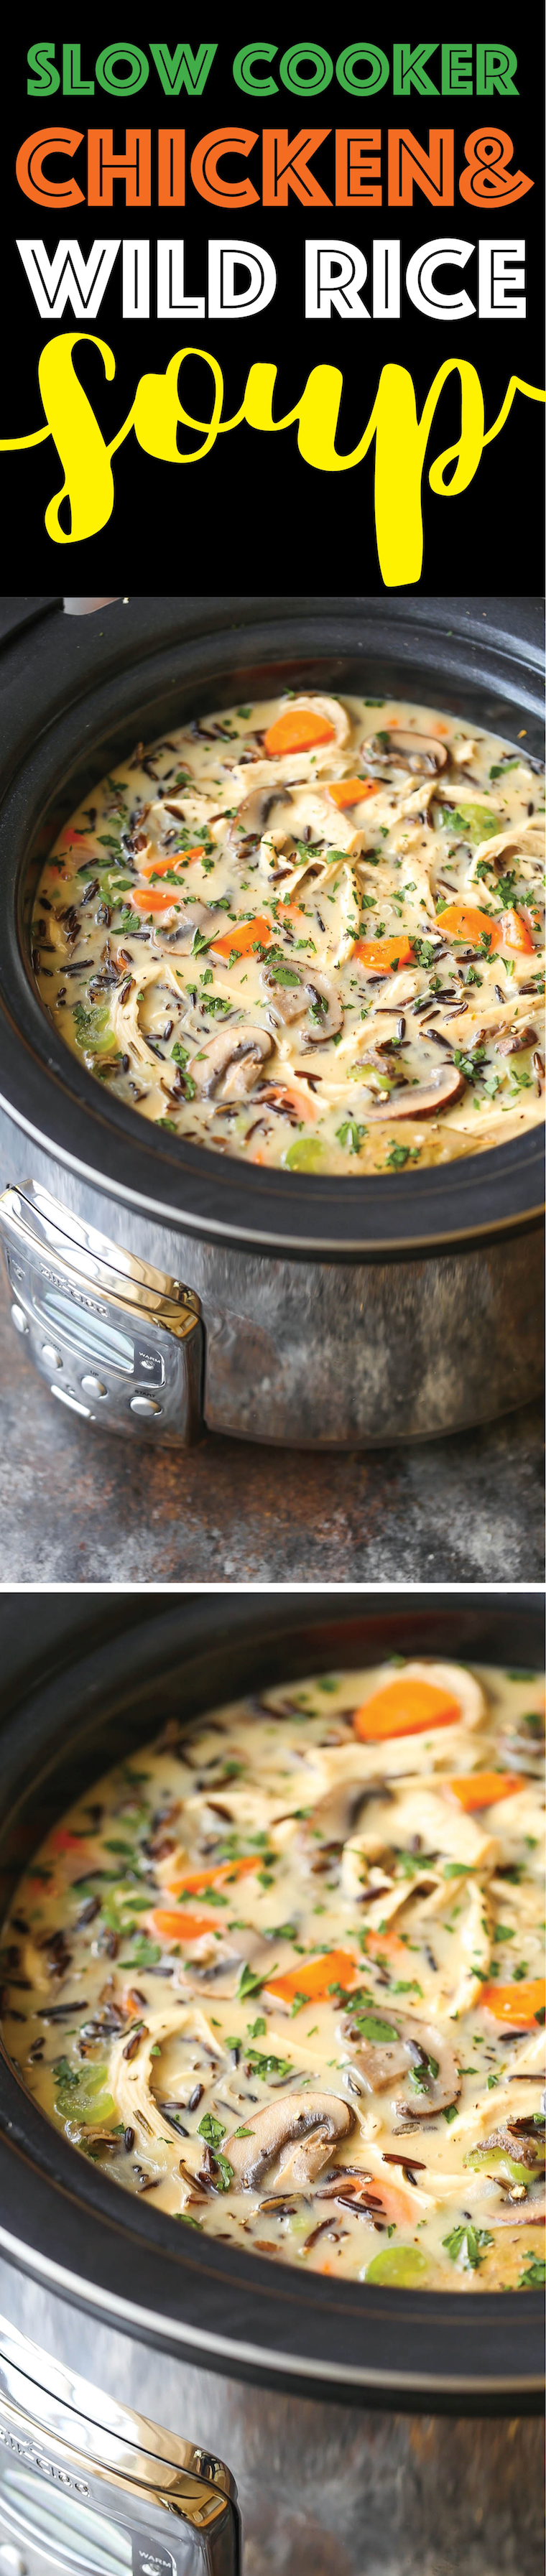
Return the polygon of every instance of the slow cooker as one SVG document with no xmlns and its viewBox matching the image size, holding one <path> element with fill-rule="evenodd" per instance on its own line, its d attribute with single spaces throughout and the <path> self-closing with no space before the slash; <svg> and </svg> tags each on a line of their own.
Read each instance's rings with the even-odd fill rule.
<svg viewBox="0 0 546 2576">
<path fill-rule="evenodd" d="M 435 2576 L 496 2576 L 517 2565 L 518 2576 L 538 2576 L 540 2550 L 542 2334 L 540 2297 L 370 2290 L 298 2272 L 180 2228 L 143 2198 L 129 2199 L 50 2127 L 0 2052 L 0 2571 L 39 2576 L 39 2570 L 131 2571 L 149 2576 L 237 2576 L 241 2514 L 244 2576 Z M 542 1661 L 542 1625 L 536 1595 L 396 1593 L 285 1594 L 281 1621 L 276 1595 L 188 1595 L 176 1601 L 106 1603 L 100 1644 L 88 1604 L 26 1595 L 23 1639 L 14 1602 L 0 1616 L 6 1641 L 0 1745 L 2 1903 L 50 1821 L 108 1765 L 140 1744 L 174 1710 L 192 1715 L 221 1698 L 321 1668 L 375 1661 L 389 1651 L 528 1665 Z"/>
<path fill-rule="evenodd" d="M 136 739 L 151 741 L 193 712 L 286 687 L 388 691 L 449 708 L 492 729 L 538 762 L 541 749 L 541 625 L 539 604 L 448 600 L 151 598 L 109 602 L 87 617 L 66 616 L 60 602 L 30 603 L 0 651 L 0 1224 L 11 1287 L 13 1323 L 55 1398 L 87 1423 L 158 1442 L 191 1441 L 203 1427 L 252 1439 L 309 1446 L 350 1446 L 429 1436 L 478 1422 L 530 1399 L 542 1381 L 542 1146 L 539 1130 L 447 1166 L 386 1176 L 334 1178 L 258 1169 L 155 1130 L 95 1082 L 50 1025 L 33 983 L 30 961 L 31 897 L 43 855 L 76 802 Z"/>
</svg>

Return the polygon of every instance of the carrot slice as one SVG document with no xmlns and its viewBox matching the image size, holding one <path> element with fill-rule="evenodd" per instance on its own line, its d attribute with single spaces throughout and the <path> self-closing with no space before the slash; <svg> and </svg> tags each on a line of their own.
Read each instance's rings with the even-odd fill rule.
<svg viewBox="0 0 546 2576">
<path fill-rule="evenodd" d="M 343 2204 L 349 2211 L 352 2207 L 362 2215 L 368 2214 L 371 2222 L 382 2218 L 396 2225 L 407 2226 L 409 2219 L 412 2226 L 417 2212 L 414 2186 L 404 2186 L 403 2182 L 393 2177 L 367 2173 L 362 2175 L 359 2182 L 355 2177 L 350 2177 L 339 2167 L 339 2183 Z M 334 2215 L 335 2201 L 332 2193 L 331 2211 Z M 413 2158 L 409 2150 L 408 2163 L 413 2166 Z M 320 2264 L 315 2268 L 326 2269 L 326 2265 Z"/>
<path fill-rule="evenodd" d="M 378 792 L 379 782 L 356 777 L 328 785 L 328 794 L 337 807 L 343 810 L 361 802 L 374 793 Z"/>
<path fill-rule="evenodd" d="M 345 1985 L 356 1977 L 356 1963 L 353 1955 L 338 1948 L 329 1952 L 314 1960 L 298 1964 L 297 1968 L 282 1975 L 264 1981 L 268 1992 L 290 2003 L 296 1996 L 303 1995 L 308 2000 L 319 2000 L 327 1996 L 332 1983 Z"/>
<path fill-rule="evenodd" d="M 526 954 L 533 950 L 533 942 L 526 925 L 516 911 L 511 909 L 495 917 L 475 906 L 464 904 L 447 905 L 437 919 L 437 928 L 458 939 L 479 940 L 484 933 L 489 936 L 491 954 L 501 949 Z"/>
<path fill-rule="evenodd" d="M 500 915 L 499 928 L 502 935 L 501 943 L 503 950 L 510 950 L 515 954 L 527 954 L 534 951 L 534 943 L 527 927 L 520 914 L 514 909 L 510 909 Z"/>
<path fill-rule="evenodd" d="M 166 1883 L 169 1894 L 174 1895 L 182 1891 L 193 1895 L 203 1892 L 208 1886 L 221 1887 L 227 1881 L 234 1881 L 262 1866 L 262 1854 L 258 1853 L 244 1856 L 229 1862 L 219 1864 L 214 1868 L 200 1872 L 179 1872 L 176 1878 L 170 1879 Z"/>
<path fill-rule="evenodd" d="M 438 916 L 436 926 L 440 931 L 458 939 L 470 939 L 477 942 L 484 933 L 489 935 L 492 949 L 499 945 L 497 926 L 490 913 L 474 905 L 462 903 L 447 904 Z"/>
<path fill-rule="evenodd" d="M 211 955 L 229 957 L 235 951 L 241 956 L 249 954 L 257 945 L 270 945 L 273 935 L 271 923 L 265 916 L 256 916 L 252 920 L 235 925 L 219 937 L 215 939 L 211 946 Z"/>
<path fill-rule="evenodd" d="M 466 1813 L 482 1809 L 507 1797 L 522 1789 L 524 1782 L 521 1776 L 484 1771 L 466 1777 L 460 1776 L 445 1784 L 445 1794 L 457 1801 Z"/>
<path fill-rule="evenodd" d="M 353 1724 L 356 1733 L 362 1741 L 382 1740 L 425 1732 L 430 1728 L 459 1722 L 461 1714 L 460 1706 L 449 1698 L 448 1693 L 437 1686 L 401 1675 L 376 1693 L 355 1712 Z"/>
<path fill-rule="evenodd" d="M 281 1083 L 275 1084 L 269 1083 L 267 1095 L 268 1099 L 276 1101 L 279 1107 L 284 1109 L 288 1112 L 294 1111 L 298 1118 L 309 1123 L 315 1123 L 318 1113 L 318 1106 L 311 1095 L 297 1093 Z"/>
<path fill-rule="evenodd" d="M 460 1721 L 461 1707 L 449 1698 L 448 1691 L 422 1680 L 407 1679 L 400 1675 L 358 1708 L 353 1721 L 355 1733 L 362 1741 L 374 1741 L 416 1734 Z"/>
<path fill-rule="evenodd" d="M 273 724 L 264 735 L 264 748 L 268 756 L 272 757 L 292 752 L 302 752 L 316 745 L 335 739 L 335 729 L 328 720 L 305 709 L 287 709 Z"/>
<path fill-rule="evenodd" d="M 415 2196 L 410 2185 L 406 2196 L 401 2187 L 374 2174 L 369 2177 L 366 2188 L 369 2199 L 373 2200 L 374 2208 L 369 2217 L 382 2216 L 387 2222 L 406 2227 L 409 2219 L 413 2220 L 415 2208 Z M 407 2158 L 411 2168 L 411 2152 Z M 355 2207 L 359 2202 L 355 2197 Z"/>
<path fill-rule="evenodd" d="M 530 2028 L 544 2016 L 546 1997 L 546 1981 L 538 1978 L 522 1980 L 504 1985 L 492 1983 L 483 1986 L 478 2001 L 485 2005 L 494 2018 L 508 2026 L 519 2029 Z"/>
<path fill-rule="evenodd" d="M 204 855 L 204 845 L 197 845 L 189 850 L 162 858 L 153 855 L 148 858 L 143 856 L 139 861 L 140 873 L 148 877 L 158 874 L 162 875 L 174 870 L 179 874 L 189 861 L 193 861 Z"/>
<path fill-rule="evenodd" d="M 185 1912 L 181 1908 L 174 1911 L 155 1910 L 146 1919 L 149 1926 L 159 1939 L 166 1942 L 192 1940 L 215 1928 L 214 1918 L 212 1913 L 205 1917 Z"/>
<path fill-rule="evenodd" d="M 382 1933 L 368 1928 L 365 1949 L 365 1955 L 373 1959 L 380 1958 L 384 1953 L 401 1968 L 405 1962 L 407 1972 L 408 1948 L 394 1932 L 386 1931 Z"/>
<path fill-rule="evenodd" d="M 145 914 L 166 912 L 176 907 L 177 903 L 177 896 L 174 889 L 164 890 L 160 888 L 150 887 L 143 890 L 137 888 L 131 892 L 131 901 L 132 907 Z"/>
<path fill-rule="evenodd" d="M 405 934 L 401 933 L 399 937 L 389 937 L 374 939 L 360 939 L 355 944 L 353 955 L 364 964 L 378 972 L 390 973 L 396 965 L 405 965 L 413 962 L 413 950 L 410 942 Z"/>
<path fill-rule="evenodd" d="M 49 1850 L 56 1853 L 66 1853 L 73 1850 L 77 1852 L 85 1859 L 86 1850 L 89 1851 L 90 1845 L 81 1834 L 76 1834 L 61 1826 L 53 1830 L 49 1838 Z"/>
</svg>

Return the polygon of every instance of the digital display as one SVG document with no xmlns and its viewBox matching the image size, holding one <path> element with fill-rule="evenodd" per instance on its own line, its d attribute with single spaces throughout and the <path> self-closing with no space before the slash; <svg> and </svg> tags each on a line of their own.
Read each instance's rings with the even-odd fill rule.
<svg viewBox="0 0 546 2576">
<path fill-rule="evenodd" d="M 134 1348 L 132 1340 L 99 1316 L 88 1313 L 74 1305 L 70 1299 L 57 1291 L 48 1289 L 40 1302 L 39 1311 L 51 1328 L 56 1326 L 85 1359 L 92 1358 L 103 1365 L 110 1364 L 130 1375 L 134 1374 Z"/>
</svg>

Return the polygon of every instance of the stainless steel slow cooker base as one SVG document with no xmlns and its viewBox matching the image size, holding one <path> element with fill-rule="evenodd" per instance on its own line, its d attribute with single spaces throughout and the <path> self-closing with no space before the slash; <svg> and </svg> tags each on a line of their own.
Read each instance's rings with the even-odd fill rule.
<svg viewBox="0 0 546 2576">
<path fill-rule="evenodd" d="M 543 1249 L 540 1229 L 507 1234 L 492 1244 L 421 1257 L 339 1265 L 268 1259 L 211 1244 L 125 1209 L 80 1177 L 77 1188 L 35 1148 L 29 1177 L 27 1137 L 4 1124 L 0 1108 L 0 1150 L 14 1178 L 0 1196 L 0 1237 L 7 1263 L 13 1327 L 54 1396 L 90 1425 L 168 1447 L 190 1445 L 207 1429 L 253 1441 L 305 1448 L 369 1447 L 439 1436 L 495 1417 L 537 1396 L 542 1382 Z"/>
<path fill-rule="evenodd" d="M 284 686 L 387 690 L 449 705 L 541 756 L 540 622 L 532 604 L 507 602 L 133 599 L 75 623 L 56 606 L 0 650 L 5 734 L 0 742 L 0 1192 L 16 1192 L 0 1209 L 0 1236 L 22 1275 L 10 1271 L 15 1329 L 54 1392 L 92 1428 L 94 1422 L 152 1442 L 184 1442 L 202 1427 L 242 1438 L 312 1448 L 371 1446 L 438 1435 L 489 1419 L 536 1396 L 542 1383 L 542 1149 L 538 1130 L 452 1164 L 390 1176 L 324 1177 L 255 1169 L 150 1127 L 97 1084 L 65 1046 L 40 1005 L 30 964 L 31 894 L 46 850 L 81 794 L 136 738 L 149 740 L 201 708 Z M 50 1201 L 55 1278 L 44 1286 L 43 1193 Z M 101 1279 L 88 1271 L 100 1238 Z M 137 1339 L 135 1304 L 146 1333 Z"/>
<path fill-rule="evenodd" d="M 40 2528 L 47 2546 L 47 2576 L 99 2576 L 201 2576 L 238 2576 L 236 2492 L 242 2521 L 242 2576 L 461 2576 L 543 2576 L 543 2428 L 539 2418 L 504 2420 L 352 2409 L 223 2378 L 147 2346 L 78 2311 L 0 2263 L 0 2533 L 21 2551 L 26 2576 L 45 2576 Z M 79 2500 L 69 2532 L 65 2497 Z M 103 2520 L 100 2536 L 90 2519 L 97 2511 Z M 52 2547 L 55 2530 L 68 2555 Z M 8 2559 L 5 2576 L 20 2576 Z M 92 2554 L 98 2537 L 104 2555 Z"/>
</svg>

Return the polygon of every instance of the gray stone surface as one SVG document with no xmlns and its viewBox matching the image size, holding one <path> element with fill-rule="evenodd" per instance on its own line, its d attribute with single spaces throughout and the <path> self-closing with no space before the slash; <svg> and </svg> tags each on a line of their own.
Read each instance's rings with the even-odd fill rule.
<svg viewBox="0 0 546 2576">
<path fill-rule="evenodd" d="M 3 1269 L 0 1282 L 0 1580 L 6 1583 L 127 1583 L 242 1582 L 542 1581 L 543 1572 L 542 1414 L 530 1405 L 480 1431 L 368 1453 L 297 1454 L 208 1435 L 193 1452 L 158 1452 L 87 1430 L 57 1406 L 30 1366 L 10 1322 L 8 1289 Z"/>
</svg>

